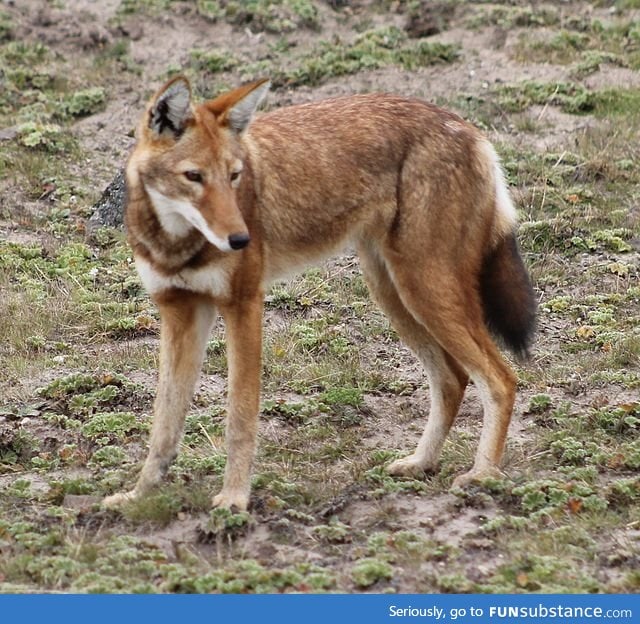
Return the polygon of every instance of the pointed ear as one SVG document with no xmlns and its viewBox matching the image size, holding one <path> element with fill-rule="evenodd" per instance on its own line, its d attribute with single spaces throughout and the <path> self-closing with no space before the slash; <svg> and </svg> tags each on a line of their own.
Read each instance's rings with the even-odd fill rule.
<svg viewBox="0 0 640 624">
<path fill-rule="evenodd" d="M 241 134 L 248 126 L 256 110 L 264 99 L 270 87 L 270 81 L 265 79 L 248 84 L 221 95 L 206 104 L 207 108 L 217 117 L 220 124 L 227 126 L 236 133 Z"/>
<path fill-rule="evenodd" d="M 189 83 L 185 77 L 180 76 L 171 80 L 158 91 L 150 103 L 148 125 L 152 132 L 160 136 L 170 134 L 177 138 L 183 133 L 187 121 L 192 117 L 191 104 L 191 91 Z"/>
</svg>

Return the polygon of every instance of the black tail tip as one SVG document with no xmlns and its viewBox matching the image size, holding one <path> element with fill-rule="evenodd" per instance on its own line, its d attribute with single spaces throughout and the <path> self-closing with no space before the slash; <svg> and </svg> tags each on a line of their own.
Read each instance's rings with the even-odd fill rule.
<svg viewBox="0 0 640 624">
<path fill-rule="evenodd" d="M 519 251 L 517 240 L 514 233 L 503 239 L 485 259 L 480 279 L 481 294 L 484 309 L 485 321 L 489 329 L 520 362 L 525 363 L 530 359 L 532 346 L 536 330 L 537 302 L 529 276 Z"/>
</svg>

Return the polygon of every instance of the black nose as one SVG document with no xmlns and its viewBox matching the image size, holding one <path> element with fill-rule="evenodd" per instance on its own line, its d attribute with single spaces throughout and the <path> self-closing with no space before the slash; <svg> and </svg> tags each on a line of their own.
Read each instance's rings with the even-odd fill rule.
<svg viewBox="0 0 640 624">
<path fill-rule="evenodd" d="M 230 247 L 234 250 L 238 250 L 242 249 L 247 246 L 250 241 L 250 236 L 246 233 L 238 233 L 229 235 L 228 240 Z"/>
</svg>

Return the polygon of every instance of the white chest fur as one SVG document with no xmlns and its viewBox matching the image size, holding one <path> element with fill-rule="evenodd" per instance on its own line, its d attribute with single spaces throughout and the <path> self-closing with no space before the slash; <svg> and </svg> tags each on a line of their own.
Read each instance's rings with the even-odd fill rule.
<svg viewBox="0 0 640 624">
<path fill-rule="evenodd" d="M 177 273 L 168 276 L 155 269 L 152 264 L 141 258 L 136 258 L 135 263 L 142 282 L 146 290 L 152 295 L 174 287 L 209 295 L 215 298 L 225 297 L 229 295 L 229 272 L 225 266 L 211 265 L 195 269 L 186 268 Z"/>
</svg>

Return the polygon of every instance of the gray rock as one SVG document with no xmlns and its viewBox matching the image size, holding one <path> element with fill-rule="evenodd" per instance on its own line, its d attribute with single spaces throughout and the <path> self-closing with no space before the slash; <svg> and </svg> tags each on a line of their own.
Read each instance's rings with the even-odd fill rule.
<svg viewBox="0 0 640 624">
<path fill-rule="evenodd" d="M 86 225 L 86 232 L 90 238 L 101 227 L 121 228 L 124 223 L 124 211 L 126 199 L 126 187 L 124 170 L 122 169 L 117 172 L 114 178 L 106 188 L 101 197 L 93 206 L 93 213 Z"/>
</svg>

